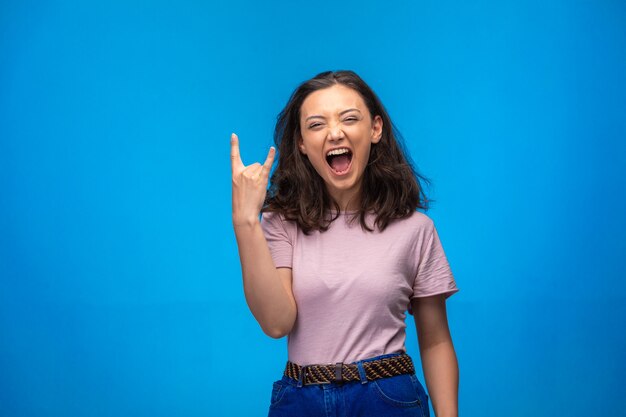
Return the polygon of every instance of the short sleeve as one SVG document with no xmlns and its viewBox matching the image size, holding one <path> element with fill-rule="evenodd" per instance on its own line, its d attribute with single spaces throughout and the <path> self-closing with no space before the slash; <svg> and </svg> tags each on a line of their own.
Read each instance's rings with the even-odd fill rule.
<svg viewBox="0 0 626 417">
<path fill-rule="evenodd" d="M 276 268 L 283 267 L 292 267 L 293 249 L 293 240 L 295 237 L 293 231 L 293 224 L 284 220 L 284 219 L 278 212 L 264 212 L 262 215 L 261 226 Z"/>
<path fill-rule="evenodd" d="M 413 286 L 413 293 L 410 298 L 411 299 L 441 294 L 445 294 L 446 299 L 459 290 L 457 286 L 438 234 L 432 221 L 429 226 L 430 231 L 424 236 L 424 242 L 421 247 L 416 275 Z M 408 312 L 412 315 L 411 306 L 409 302 Z"/>
</svg>

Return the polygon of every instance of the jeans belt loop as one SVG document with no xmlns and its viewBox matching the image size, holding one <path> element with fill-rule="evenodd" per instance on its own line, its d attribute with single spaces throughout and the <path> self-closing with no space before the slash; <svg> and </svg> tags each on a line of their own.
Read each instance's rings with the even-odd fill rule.
<svg viewBox="0 0 626 417">
<path fill-rule="evenodd" d="M 366 373 L 363 366 L 363 361 L 358 361 L 357 364 L 359 374 L 361 382 L 361 384 L 364 384 L 368 383 L 368 379 L 367 378 Z"/>
<path fill-rule="evenodd" d="M 335 364 L 334 371 L 334 381 L 332 382 L 339 383 L 343 383 L 342 371 L 343 369 L 343 362 L 338 362 Z"/>
</svg>

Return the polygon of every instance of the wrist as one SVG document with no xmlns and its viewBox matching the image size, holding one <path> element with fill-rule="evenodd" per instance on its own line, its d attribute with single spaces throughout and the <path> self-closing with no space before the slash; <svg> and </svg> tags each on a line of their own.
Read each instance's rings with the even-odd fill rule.
<svg viewBox="0 0 626 417">
<path fill-rule="evenodd" d="M 260 221 L 259 216 L 249 217 L 241 217 L 233 215 L 233 226 L 235 231 L 240 230 L 250 229 L 260 225 Z"/>
</svg>

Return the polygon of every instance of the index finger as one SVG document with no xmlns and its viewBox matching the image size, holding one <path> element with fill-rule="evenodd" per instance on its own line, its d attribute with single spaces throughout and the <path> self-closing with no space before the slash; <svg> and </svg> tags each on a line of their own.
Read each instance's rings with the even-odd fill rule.
<svg viewBox="0 0 626 417">
<path fill-rule="evenodd" d="M 238 137 L 235 133 L 231 133 L 231 166 L 234 170 L 234 168 L 243 166 L 243 163 L 241 159 L 240 154 Z"/>
</svg>

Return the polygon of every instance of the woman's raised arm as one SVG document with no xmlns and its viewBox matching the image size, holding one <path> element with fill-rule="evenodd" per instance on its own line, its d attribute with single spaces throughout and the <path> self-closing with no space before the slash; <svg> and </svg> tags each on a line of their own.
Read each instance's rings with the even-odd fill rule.
<svg viewBox="0 0 626 417">
<path fill-rule="evenodd" d="M 274 338 L 281 338 L 290 332 L 295 322 L 297 311 L 292 291 L 292 274 L 290 268 L 276 268 L 270 253 L 269 248 L 261 227 L 259 216 L 267 190 L 269 175 L 275 154 L 275 149 L 271 147 L 263 165 L 256 163 L 244 166 L 240 156 L 238 136 L 233 133 L 231 139 L 232 195 L 232 219 L 238 247 L 242 271 L 245 297 L 251 311 L 265 333 Z"/>
</svg>

